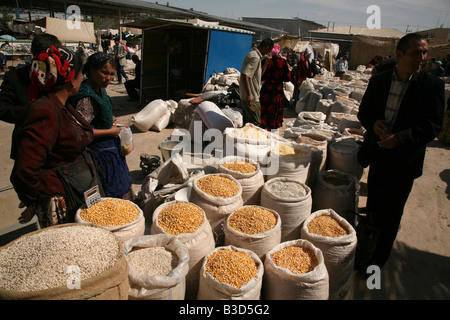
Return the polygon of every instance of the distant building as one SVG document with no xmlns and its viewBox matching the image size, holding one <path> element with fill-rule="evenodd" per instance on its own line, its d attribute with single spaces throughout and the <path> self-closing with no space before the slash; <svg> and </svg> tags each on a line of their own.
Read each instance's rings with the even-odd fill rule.
<svg viewBox="0 0 450 320">
<path fill-rule="evenodd" d="M 289 19 L 281 18 L 268 18 L 246 17 L 242 17 L 242 21 L 254 23 L 267 26 L 275 29 L 282 30 L 284 33 L 296 36 L 303 36 L 307 34 L 309 30 L 314 30 L 326 27 L 324 26 L 309 20 L 305 20 L 298 18 Z"/>
<path fill-rule="evenodd" d="M 436 29 L 432 29 L 415 32 L 421 34 L 427 37 L 430 44 L 447 44 L 450 40 L 450 28 L 434 28 Z"/>
</svg>

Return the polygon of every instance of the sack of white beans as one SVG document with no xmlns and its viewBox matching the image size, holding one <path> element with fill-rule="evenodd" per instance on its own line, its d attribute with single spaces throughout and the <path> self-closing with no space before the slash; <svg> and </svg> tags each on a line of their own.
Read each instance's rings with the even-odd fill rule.
<svg viewBox="0 0 450 320">
<path fill-rule="evenodd" d="M 264 271 L 264 266 L 262 262 L 259 258 L 253 251 L 233 246 L 221 246 L 217 247 L 205 257 L 200 272 L 200 276 L 199 289 L 197 299 L 200 300 L 260 300 L 262 283 Z"/>
<path fill-rule="evenodd" d="M 129 266 L 129 281 L 130 285 L 129 296 L 129 300 L 184 300 L 185 296 L 185 279 L 189 269 L 189 252 L 187 247 L 178 239 L 174 236 L 163 234 L 156 235 L 147 235 L 130 239 L 123 243 L 124 249 Z"/>
<path fill-rule="evenodd" d="M 0 299 L 15 300 L 127 300 L 129 288 L 128 274 L 129 268 L 124 255 L 122 243 L 111 232 L 93 224 L 84 224 L 70 223 L 45 228 L 27 234 L 15 240 L 0 248 Z"/>
<path fill-rule="evenodd" d="M 264 274 L 262 295 L 263 299 L 272 300 L 327 300 L 329 297 L 329 277 L 321 250 L 308 241 L 301 239 L 283 242 L 267 253 L 264 264 Z"/>
<path fill-rule="evenodd" d="M 204 256 L 210 252 L 215 248 L 215 242 L 213 232 L 210 224 L 203 209 L 193 203 L 182 201 L 171 201 L 162 204 L 156 208 L 153 214 L 151 230 L 150 231 L 151 235 L 164 234 L 174 236 L 187 247 L 189 254 L 189 270 L 186 276 L 186 299 L 195 299 L 198 291 L 199 276 L 199 272 Z"/>
<path fill-rule="evenodd" d="M 283 177 L 281 178 L 275 178 L 268 180 L 265 184 L 261 194 L 261 206 L 275 211 L 279 214 L 281 221 L 281 242 L 297 239 L 300 237 L 300 230 L 303 222 L 311 213 L 312 202 L 311 189 L 305 184 L 293 179 Z"/>
<path fill-rule="evenodd" d="M 329 276 L 329 299 L 335 300 L 348 298 L 351 290 L 357 238 L 355 229 L 343 218 L 331 209 L 319 210 L 311 214 L 305 221 L 301 230 L 301 238 L 309 241 L 322 251 Z"/>
<path fill-rule="evenodd" d="M 241 157 L 229 156 L 220 160 L 218 167 L 219 172 L 231 175 L 233 177 L 238 181 L 242 188 L 242 197 L 244 205 L 259 204 L 260 200 L 261 191 L 264 184 L 264 178 L 259 164 L 255 161 Z"/>
</svg>

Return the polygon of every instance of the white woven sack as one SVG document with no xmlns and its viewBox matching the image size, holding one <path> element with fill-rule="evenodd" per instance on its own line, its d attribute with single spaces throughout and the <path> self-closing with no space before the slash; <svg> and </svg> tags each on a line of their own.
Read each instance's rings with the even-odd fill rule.
<svg viewBox="0 0 450 320">
<path fill-rule="evenodd" d="M 283 86 L 284 94 L 287 100 L 290 101 L 292 98 L 294 93 L 294 89 L 295 87 L 293 83 L 289 81 L 290 82 L 283 82 Z"/>
<path fill-rule="evenodd" d="M 170 124 L 172 116 L 172 111 L 168 110 L 167 110 L 161 118 L 157 120 L 155 124 L 150 128 L 151 130 L 159 132 L 163 130 Z"/>
<path fill-rule="evenodd" d="M 354 107 L 354 105 L 345 101 L 337 98 L 331 107 L 330 112 L 344 113 L 349 114 L 351 113 Z"/>
<path fill-rule="evenodd" d="M 333 105 L 333 100 L 329 99 L 320 99 L 317 104 L 316 110 L 317 112 L 321 112 L 327 117 L 329 114 L 331 109 L 332 103 Z"/>
<path fill-rule="evenodd" d="M 234 212 L 229 215 L 226 220 L 224 226 L 224 231 L 225 239 L 224 244 L 225 246 L 229 245 L 253 251 L 263 262 L 266 253 L 281 242 L 281 226 L 282 222 L 279 214 L 275 210 L 259 206 L 256 206 L 263 209 L 268 210 L 274 214 L 277 220 L 276 224 L 271 230 L 256 234 L 246 234 L 232 228 L 229 224 L 229 219 L 233 216 Z M 240 208 L 248 207 L 249 206 L 244 206 Z"/>
<path fill-rule="evenodd" d="M 145 229 L 145 218 L 142 211 L 139 206 L 132 202 L 127 200 L 122 200 L 128 202 L 136 208 L 139 212 L 138 217 L 133 221 L 129 223 L 118 226 L 111 227 L 107 227 L 99 225 L 97 225 L 101 227 L 112 232 L 116 237 L 119 241 L 123 242 L 131 238 L 144 235 Z M 76 213 L 74 218 L 76 223 L 81 223 L 88 224 L 91 223 L 86 221 L 81 218 L 81 210 L 86 208 L 88 206 L 84 205 L 78 209 Z M 100 200 L 113 199 L 111 198 L 105 197 Z"/>
<path fill-rule="evenodd" d="M 218 168 L 219 172 L 231 175 L 233 177 L 238 181 L 242 188 L 242 199 L 244 205 L 260 204 L 261 191 L 263 187 L 264 183 L 264 177 L 258 163 L 250 159 L 246 159 L 242 157 L 230 156 L 224 158 L 219 161 Z M 232 163 L 236 161 L 241 162 L 247 162 L 255 166 L 256 166 L 256 171 L 249 173 L 243 173 L 234 171 L 224 167 L 223 164 L 228 163 Z"/>
<path fill-rule="evenodd" d="M 217 129 L 222 132 L 227 128 L 234 128 L 234 124 L 222 111 L 217 105 L 212 102 L 208 101 L 203 101 L 196 107 L 196 112 L 200 117 L 208 129 Z"/>
<path fill-rule="evenodd" d="M 329 276 L 324 262 L 324 258 L 321 250 L 308 241 L 301 239 L 283 242 L 268 252 L 264 264 L 263 299 L 270 300 L 327 300 L 329 297 Z M 315 254 L 319 263 L 312 271 L 302 274 L 296 274 L 285 268 L 277 266 L 272 259 L 271 255 L 278 251 L 290 246 L 295 246 L 312 250 Z"/>
<path fill-rule="evenodd" d="M 204 259 L 200 272 L 199 290 L 198 293 L 197 300 L 259 300 L 261 295 L 261 290 L 264 271 L 264 265 L 257 255 L 252 251 L 232 246 L 221 246 L 216 248 L 209 254 Z M 252 257 L 256 264 L 257 270 L 257 276 L 248 282 L 240 288 L 221 282 L 212 277 L 209 273 L 206 272 L 205 266 L 207 261 L 207 257 L 218 250 L 222 250 L 223 249 L 230 249 L 249 254 Z"/>
<path fill-rule="evenodd" d="M 340 139 L 334 142 L 330 143 L 328 153 L 328 160 L 327 169 L 340 171 L 348 173 L 354 175 L 359 182 L 362 177 L 364 169 L 358 160 L 357 155 L 361 145 L 354 140 L 350 137 L 348 138 Z"/>
<path fill-rule="evenodd" d="M 341 119 L 338 125 L 338 130 L 342 133 L 344 132 L 346 128 L 350 128 L 359 129 L 361 128 L 361 124 L 356 114 L 344 114 Z"/>
<path fill-rule="evenodd" d="M 336 170 L 327 170 L 322 172 L 318 175 L 316 183 L 312 191 L 313 205 L 312 211 L 314 212 L 323 209 L 332 209 L 339 215 L 347 220 L 351 225 L 356 226 L 356 216 L 353 212 L 357 212 L 359 199 L 359 193 L 360 187 L 359 183 L 354 175 Z M 337 183 L 332 180 L 338 181 Z"/>
<path fill-rule="evenodd" d="M 322 93 L 319 91 L 314 90 L 310 92 L 307 104 L 306 105 L 306 111 L 310 111 L 315 112 L 317 108 L 317 105 L 320 99 L 322 99 Z"/>
<path fill-rule="evenodd" d="M 271 142 L 270 136 L 267 131 L 256 126 L 247 123 L 244 127 L 240 128 L 226 128 L 224 131 L 224 149 L 223 156 L 237 156 L 247 158 L 255 161 L 259 163 L 265 161 L 270 150 Z M 240 136 L 238 134 L 248 127 L 252 127 L 260 133 L 261 137 L 264 136 L 264 139 L 249 138 Z"/>
<path fill-rule="evenodd" d="M 177 257 L 178 263 L 168 275 L 158 275 L 152 276 L 140 273 L 129 263 L 129 281 L 130 287 L 128 296 L 129 300 L 185 300 L 185 279 L 189 269 L 189 252 L 186 246 L 175 237 L 163 233 L 158 235 L 148 235 L 131 238 L 123 243 L 126 256 L 134 250 L 155 247 L 163 247 Z"/>
<path fill-rule="evenodd" d="M 278 166 L 277 170 L 271 170 L 271 173 L 266 176 L 267 180 L 277 177 L 286 177 L 298 180 L 299 181 L 305 183 L 307 182 L 309 175 L 309 169 L 311 164 L 312 156 L 312 151 L 307 145 L 295 143 L 282 143 L 291 146 L 296 150 L 302 151 L 302 155 L 280 155 L 275 152 L 277 144 L 274 144 L 274 146 L 270 153 L 271 158 L 278 157 Z"/>
<path fill-rule="evenodd" d="M 139 112 L 131 117 L 131 122 L 139 131 L 144 132 L 148 131 L 165 113 L 168 109 L 167 103 L 161 99 L 156 99 L 158 100 L 154 100 L 148 104 Z"/>
<path fill-rule="evenodd" d="M 346 299 L 349 297 L 352 286 L 353 271 L 357 241 L 357 237 L 355 229 L 343 218 L 337 214 L 334 210 L 330 209 L 315 211 L 306 219 L 301 230 L 301 238 L 309 241 L 322 251 L 329 276 L 329 299 L 335 300 Z M 308 225 L 314 218 L 324 215 L 328 215 L 338 221 L 340 225 L 348 231 L 347 235 L 339 237 L 333 237 L 317 235 L 309 232 Z"/>
<path fill-rule="evenodd" d="M 242 188 L 238 181 L 230 175 L 221 173 L 216 174 L 208 174 L 211 175 L 215 175 L 225 177 L 235 182 L 239 187 L 238 193 L 234 196 L 229 198 L 215 197 L 204 192 L 197 185 L 198 180 L 208 175 L 197 178 L 193 181 L 193 187 L 190 198 L 190 202 L 196 204 L 203 209 L 214 233 L 216 244 L 223 244 L 223 224 L 228 215 L 235 211 L 243 205 L 242 192 Z"/>
<path fill-rule="evenodd" d="M 287 178 L 273 178 L 266 182 L 261 193 L 261 207 L 269 208 L 276 211 L 280 217 L 282 225 L 281 226 L 281 242 L 297 239 L 300 237 L 300 229 L 305 219 L 311 214 L 312 202 L 311 189 L 305 184 L 293 179 Z M 271 186 L 274 182 L 289 182 L 298 184 L 298 187 L 304 189 L 306 195 L 298 197 L 284 197 L 273 193 Z"/>
<path fill-rule="evenodd" d="M 198 291 L 199 271 L 204 257 L 215 248 L 215 242 L 212 229 L 205 214 L 204 223 L 193 233 L 186 233 L 175 236 L 179 241 L 185 245 L 189 252 L 189 271 L 186 276 L 186 299 L 195 299 Z M 152 223 L 150 232 L 152 235 L 163 234 L 168 234 L 158 225 L 158 218 L 159 214 L 162 210 L 175 203 L 185 202 L 187 201 L 171 201 L 162 204 L 155 209 L 152 218 Z"/>
</svg>

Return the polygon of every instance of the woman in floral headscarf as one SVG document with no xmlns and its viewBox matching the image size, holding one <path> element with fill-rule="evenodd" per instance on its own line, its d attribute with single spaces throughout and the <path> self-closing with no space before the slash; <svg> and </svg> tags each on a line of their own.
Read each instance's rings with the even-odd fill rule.
<svg viewBox="0 0 450 320">
<path fill-rule="evenodd" d="M 20 223 L 26 223 L 36 214 L 41 227 L 64 223 L 73 222 L 76 211 L 84 202 L 83 192 L 98 184 L 96 178 L 95 167 L 89 155 L 86 151 L 86 146 L 92 141 L 93 135 L 92 128 L 67 102 L 68 98 L 78 92 L 82 77 L 82 63 L 80 57 L 68 49 L 51 47 L 48 51 L 33 58 L 30 74 L 31 84 L 28 91 L 31 101 L 24 124 L 19 137 L 17 155 L 10 179 L 19 198 L 22 206 L 26 207 L 19 218 Z"/>
<path fill-rule="evenodd" d="M 286 59 L 280 56 L 280 46 L 275 44 L 271 53 L 272 57 L 265 60 L 264 63 L 266 67 L 262 77 L 263 83 L 260 94 L 261 112 L 261 127 L 269 130 L 281 128 L 283 124 L 283 117 L 284 107 L 287 106 L 287 101 L 284 92 L 283 82 L 288 82 L 291 80 L 291 76 L 288 64 Z"/>
</svg>

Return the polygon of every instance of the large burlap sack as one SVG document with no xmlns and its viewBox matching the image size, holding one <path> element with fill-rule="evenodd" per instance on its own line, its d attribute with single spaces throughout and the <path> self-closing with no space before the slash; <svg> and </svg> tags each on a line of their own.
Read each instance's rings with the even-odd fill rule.
<svg viewBox="0 0 450 320">
<path fill-rule="evenodd" d="M 169 109 L 167 103 L 161 99 L 156 99 L 158 100 L 154 100 L 147 105 L 139 112 L 131 117 L 131 123 L 140 131 L 145 132 L 149 130 Z"/>
<path fill-rule="evenodd" d="M 206 216 L 210 224 L 214 234 L 216 245 L 222 245 L 224 240 L 223 225 L 225 220 L 228 216 L 230 214 L 239 208 L 243 205 L 242 192 L 242 188 L 238 181 L 230 175 L 221 173 L 216 174 L 209 174 L 204 176 L 215 175 L 227 178 L 233 181 L 237 184 L 239 189 L 237 195 L 227 198 L 217 197 L 210 195 L 203 191 L 198 186 L 198 181 L 204 177 L 196 178 L 193 182 L 193 187 L 190 198 L 190 202 L 196 204 L 205 211 Z"/>
<path fill-rule="evenodd" d="M 326 117 L 329 115 L 333 102 L 333 100 L 331 99 L 320 99 L 317 104 L 316 112 L 322 112 Z"/>
<path fill-rule="evenodd" d="M 264 271 L 264 265 L 257 255 L 252 251 L 232 246 L 221 246 L 215 248 L 212 252 L 205 257 L 200 272 L 199 290 L 197 298 L 199 300 L 260 300 L 262 283 Z M 252 279 L 246 284 L 239 288 L 233 286 L 219 281 L 214 278 L 208 273 L 206 271 L 205 267 L 208 256 L 217 251 L 218 250 L 229 249 L 247 253 L 252 257 L 256 264 L 257 270 L 257 274 L 256 278 Z M 239 273 L 239 270 L 235 271 Z"/>
<path fill-rule="evenodd" d="M 361 146 L 361 145 L 354 140 L 350 138 L 346 139 L 341 139 L 334 142 L 330 143 L 328 153 L 328 158 L 327 169 L 332 170 L 336 170 L 348 173 L 354 175 L 359 181 L 362 177 L 364 169 L 357 159 L 357 154 Z"/>
<path fill-rule="evenodd" d="M 267 180 L 278 177 L 286 177 L 295 179 L 306 184 L 309 176 L 309 170 L 312 158 L 312 151 L 307 145 L 295 143 L 289 143 L 275 143 L 270 152 L 270 159 L 278 159 L 278 161 L 272 161 L 270 168 L 270 173 L 266 175 Z M 293 148 L 297 154 L 287 155 L 279 154 L 278 147 L 283 145 L 287 145 Z M 272 168 L 272 166 L 277 166 L 277 168 Z"/>
<path fill-rule="evenodd" d="M 127 202 L 135 207 L 139 212 L 138 217 L 133 221 L 129 223 L 117 226 L 109 227 L 98 225 L 110 231 L 122 242 L 134 237 L 136 237 L 144 235 L 145 229 L 145 218 L 143 212 L 140 207 L 136 204 L 130 201 L 126 200 L 121 200 Z M 75 215 L 75 223 L 90 223 L 82 219 L 80 215 L 82 209 L 86 209 L 87 205 L 84 205 L 78 209 Z M 102 200 L 111 199 L 113 198 L 104 197 Z"/>
<path fill-rule="evenodd" d="M 331 209 L 324 209 L 312 213 L 305 221 L 301 230 L 301 238 L 309 241 L 322 251 L 329 276 L 329 299 L 337 300 L 340 299 L 348 299 L 352 286 L 353 272 L 357 240 L 356 231 L 347 221 Z M 343 236 L 337 237 L 323 236 L 309 232 L 308 225 L 314 218 L 324 215 L 328 215 L 337 221 L 343 228 L 347 230 L 348 234 Z"/>
<path fill-rule="evenodd" d="M 267 181 L 264 186 L 261 195 L 261 206 L 275 210 L 279 214 L 281 221 L 281 242 L 297 239 L 300 237 L 300 230 L 304 221 L 311 213 L 312 204 L 311 189 L 305 184 L 293 179 L 287 178 L 274 178 Z M 293 197 L 287 193 L 281 195 L 273 190 L 275 185 L 284 183 L 285 182 L 289 182 L 298 185 L 299 190 L 305 191 L 298 194 L 305 194 L 303 195 Z"/>
<path fill-rule="evenodd" d="M 218 168 L 219 172 L 231 175 L 233 177 L 238 181 L 242 188 L 242 199 L 244 205 L 260 204 L 261 191 L 264 185 L 264 177 L 262 173 L 261 169 L 258 163 L 250 159 L 246 159 L 241 157 L 230 156 L 224 158 L 219 161 Z M 234 163 L 235 161 L 240 162 L 247 162 L 255 166 L 256 168 L 255 172 L 245 173 L 239 172 L 231 170 L 223 166 L 226 163 Z"/>
<path fill-rule="evenodd" d="M 296 240 L 283 242 L 268 252 L 264 264 L 263 295 L 263 299 L 272 300 L 327 300 L 329 297 L 329 276 L 324 261 L 322 251 L 306 240 L 298 239 Z M 277 266 L 270 256 L 278 251 L 291 246 L 295 246 L 312 250 L 315 254 L 319 263 L 312 271 L 301 274 L 295 274 L 286 268 Z"/>
<path fill-rule="evenodd" d="M 189 269 L 189 252 L 186 246 L 179 240 L 175 236 L 171 236 L 166 234 L 160 234 L 156 235 L 147 235 L 133 238 L 128 240 L 123 243 L 124 249 L 126 256 L 135 250 L 156 247 L 162 247 L 169 251 L 176 256 L 177 264 L 168 275 L 150 275 L 141 273 L 136 270 L 129 261 L 129 281 L 130 285 L 129 296 L 129 300 L 184 300 L 185 296 L 185 279 Z"/>
<path fill-rule="evenodd" d="M 224 231 L 225 239 L 224 244 L 225 246 L 229 245 L 253 251 L 263 262 L 266 253 L 281 242 L 281 229 L 282 221 L 279 214 L 274 210 L 265 207 L 257 206 L 263 209 L 268 210 L 275 216 L 277 220 L 276 225 L 272 229 L 256 234 L 246 234 L 231 227 L 229 222 L 234 213 L 231 213 L 227 218 L 224 227 Z M 239 209 L 241 209 L 249 206 L 244 206 Z"/>
<path fill-rule="evenodd" d="M 204 257 L 215 248 L 215 242 L 213 232 L 205 214 L 204 223 L 193 233 L 186 233 L 175 236 L 179 241 L 185 245 L 189 253 L 189 270 L 186 276 L 186 293 L 185 295 L 186 299 L 195 299 L 197 295 L 199 282 L 199 271 Z M 163 234 L 168 234 L 158 225 L 158 218 L 161 211 L 176 202 L 186 202 L 184 201 L 170 201 L 162 204 L 155 209 L 153 216 L 152 226 L 150 231 L 152 235 Z"/>
<path fill-rule="evenodd" d="M 312 193 L 313 203 L 312 212 L 313 212 L 323 209 L 333 209 L 338 214 L 349 222 L 352 226 L 356 226 L 356 213 L 358 208 L 360 186 L 356 176 L 337 170 L 326 170 L 319 174 L 314 188 Z"/>
<path fill-rule="evenodd" d="M 66 284 L 58 287 L 41 290 L 31 291 L 26 291 L 6 290 L 0 287 L 0 299 L 7 300 L 128 300 L 129 282 L 128 277 L 129 267 L 124 255 L 122 243 L 115 238 L 116 242 L 110 244 L 118 247 L 118 253 L 115 262 L 112 267 L 100 273 L 93 277 L 81 280 L 79 289 L 71 288 Z M 0 248 L 0 250 L 4 250 L 13 245 L 25 237 L 30 237 L 39 233 L 48 231 L 54 228 L 64 228 L 78 226 L 102 229 L 106 234 L 111 232 L 93 224 L 82 225 L 75 223 L 64 224 L 52 226 L 29 233 L 15 240 Z M 90 255 L 87 259 L 94 259 Z M 68 282 L 70 275 L 68 274 Z"/>
</svg>

